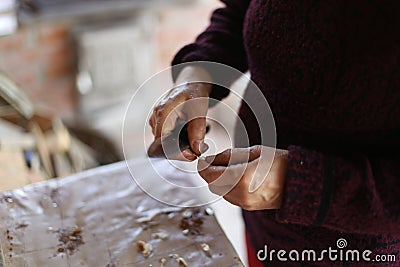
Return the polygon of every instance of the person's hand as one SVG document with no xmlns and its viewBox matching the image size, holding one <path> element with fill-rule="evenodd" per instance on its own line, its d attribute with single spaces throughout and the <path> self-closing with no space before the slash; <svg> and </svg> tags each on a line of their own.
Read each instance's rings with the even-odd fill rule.
<svg viewBox="0 0 400 267">
<path fill-rule="evenodd" d="M 222 195 L 227 201 L 244 209 L 250 210 L 276 209 L 280 208 L 286 171 L 287 159 L 288 151 L 262 146 L 254 146 L 249 148 L 244 148 L 228 149 L 221 153 L 214 156 L 209 156 L 203 159 L 199 159 L 198 164 L 199 174 L 208 184 L 210 191 L 218 195 Z M 259 184 L 258 188 L 254 188 L 255 184 Z M 251 188 L 256 189 L 254 192 Z"/>
<path fill-rule="evenodd" d="M 171 132 L 175 127 L 177 119 L 188 122 L 187 130 L 190 148 L 185 150 L 173 159 L 184 160 L 194 160 L 204 152 L 209 147 L 204 143 L 204 139 L 206 132 L 206 116 L 208 108 L 208 99 L 211 88 L 211 83 L 197 81 L 206 81 L 210 82 L 210 77 L 206 70 L 199 67 L 192 66 L 188 66 L 181 71 L 176 81 L 177 87 L 171 89 L 167 96 L 155 107 L 149 121 L 154 137 L 158 138 Z"/>
</svg>

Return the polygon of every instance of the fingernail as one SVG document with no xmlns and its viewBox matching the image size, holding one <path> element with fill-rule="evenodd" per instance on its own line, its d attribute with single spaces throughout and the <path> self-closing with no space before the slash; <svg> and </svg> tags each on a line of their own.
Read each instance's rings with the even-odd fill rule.
<svg viewBox="0 0 400 267">
<path fill-rule="evenodd" d="M 197 165 L 197 169 L 199 172 L 204 170 L 209 167 L 209 164 L 203 159 L 205 158 L 201 159 L 203 158 L 199 158 Z"/>
<path fill-rule="evenodd" d="M 193 150 L 197 155 L 198 156 L 203 153 L 202 150 L 204 144 L 203 140 L 198 140 L 194 141 L 192 146 Z"/>
<path fill-rule="evenodd" d="M 187 150 L 186 150 L 182 151 L 182 153 L 183 157 L 190 161 L 191 161 L 193 160 L 197 157 L 191 153 Z"/>
<path fill-rule="evenodd" d="M 205 161 L 210 164 L 213 162 L 214 158 L 214 156 L 207 156 L 206 158 L 205 156 Z"/>
<path fill-rule="evenodd" d="M 203 142 L 205 141 L 202 141 L 199 146 L 199 150 L 201 153 L 202 154 L 206 152 L 209 148 L 209 146 L 205 143 Z"/>
</svg>

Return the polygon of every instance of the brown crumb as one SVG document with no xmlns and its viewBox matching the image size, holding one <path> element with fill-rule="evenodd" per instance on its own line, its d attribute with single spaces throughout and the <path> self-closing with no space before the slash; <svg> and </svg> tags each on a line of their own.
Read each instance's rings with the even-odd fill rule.
<svg viewBox="0 0 400 267">
<path fill-rule="evenodd" d="M 145 242 L 141 240 L 140 240 L 136 242 L 137 247 L 139 252 L 146 258 L 150 255 L 153 249 L 151 244 Z"/>
<path fill-rule="evenodd" d="M 169 235 L 169 233 L 165 231 L 161 230 L 161 231 L 156 232 L 151 235 L 151 238 L 154 239 L 159 239 L 164 240 L 168 239 Z"/>
<path fill-rule="evenodd" d="M 55 189 L 52 189 L 50 193 L 50 197 L 53 201 L 57 199 L 59 195 L 59 192 L 57 188 L 53 188 Z"/>
<path fill-rule="evenodd" d="M 179 264 L 180 267 L 187 267 L 188 265 L 186 261 L 181 257 L 180 256 L 177 260 Z"/>
<path fill-rule="evenodd" d="M 206 255 L 206 256 L 211 257 L 211 255 L 210 246 L 208 244 L 204 243 L 203 244 L 202 242 L 201 247 L 203 251 Z"/>
<path fill-rule="evenodd" d="M 189 233 L 194 234 L 192 235 L 197 235 L 201 234 L 201 232 L 203 221 L 203 213 L 199 210 L 201 209 L 196 209 L 191 212 L 184 212 L 183 216 L 180 223 L 180 229 L 184 231 L 185 231 L 184 234 Z"/>
<path fill-rule="evenodd" d="M 57 252 L 60 253 L 68 252 L 70 256 L 71 255 L 77 250 L 79 246 L 85 244 L 83 240 L 82 234 L 82 230 L 79 228 L 69 228 L 65 229 L 61 229 L 57 231 L 56 231 L 58 235 L 58 240 L 59 242 Z"/>
<path fill-rule="evenodd" d="M 29 224 L 25 223 L 20 223 L 22 224 L 18 224 L 15 228 L 16 229 L 21 229 L 25 228 L 29 226 Z"/>
<path fill-rule="evenodd" d="M 9 204 L 13 204 L 13 200 L 14 201 L 12 197 L 10 196 L 5 196 L 3 199 L 3 201 L 7 202 Z"/>
<path fill-rule="evenodd" d="M 181 257 L 177 254 L 169 254 L 169 257 L 176 260 L 178 263 L 180 267 L 187 267 L 188 265 L 184 258 Z"/>
</svg>

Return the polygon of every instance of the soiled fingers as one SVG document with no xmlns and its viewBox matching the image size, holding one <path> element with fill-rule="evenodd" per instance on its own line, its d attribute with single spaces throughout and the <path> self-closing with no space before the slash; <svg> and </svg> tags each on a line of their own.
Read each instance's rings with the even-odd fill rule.
<svg viewBox="0 0 400 267">
<path fill-rule="evenodd" d="M 261 146 L 252 146 L 254 147 L 244 148 L 240 148 L 228 149 L 216 155 L 208 156 L 205 160 L 210 164 L 216 166 L 229 166 L 242 163 L 250 162 L 256 159 L 260 156 L 261 152 Z"/>
</svg>

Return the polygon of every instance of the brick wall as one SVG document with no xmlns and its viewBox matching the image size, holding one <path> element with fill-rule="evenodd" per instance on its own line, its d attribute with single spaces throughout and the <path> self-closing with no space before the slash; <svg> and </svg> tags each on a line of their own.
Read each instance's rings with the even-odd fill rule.
<svg viewBox="0 0 400 267">
<path fill-rule="evenodd" d="M 9 36 L 0 37 L 0 70 L 7 74 L 21 86 L 38 108 L 52 114 L 60 115 L 65 118 L 72 118 L 77 107 L 75 84 L 76 62 L 75 50 L 70 33 L 70 25 L 66 22 L 56 22 L 55 21 L 24 26 L 14 34 Z M 207 26 L 211 12 L 221 3 L 216 0 L 198 0 L 185 5 L 166 7 L 153 13 L 159 19 L 153 35 L 155 61 L 154 66 L 154 73 L 169 66 L 173 55 L 184 45 L 190 42 Z"/>
<path fill-rule="evenodd" d="M 156 66 L 159 70 L 168 67 L 175 53 L 183 46 L 193 41 L 197 35 L 203 31 L 209 23 L 210 16 L 213 10 L 223 5 L 217 0 L 198 0 L 193 3 L 176 7 L 177 6 L 163 9 L 159 14 L 159 21 L 157 30 L 155 31 L 154 40 L 156 47 L 157 62 Z"/>
<path fill-rule="evenodd" d="M 21 86 L 38 108 L 52 114 L 58 114 L 64 117 L 70 117 L 73 113 L 75 106 L 75 52 L 69 36 L 69 25 L 61 22 L 55 23 L 56 22 L 48 23 L 36 24 L 32 26 L 20 28 L 15 34 L 7 36 L 0 37 L 0 70 L 4 71 L 8 75 Z"/>
</svg>

